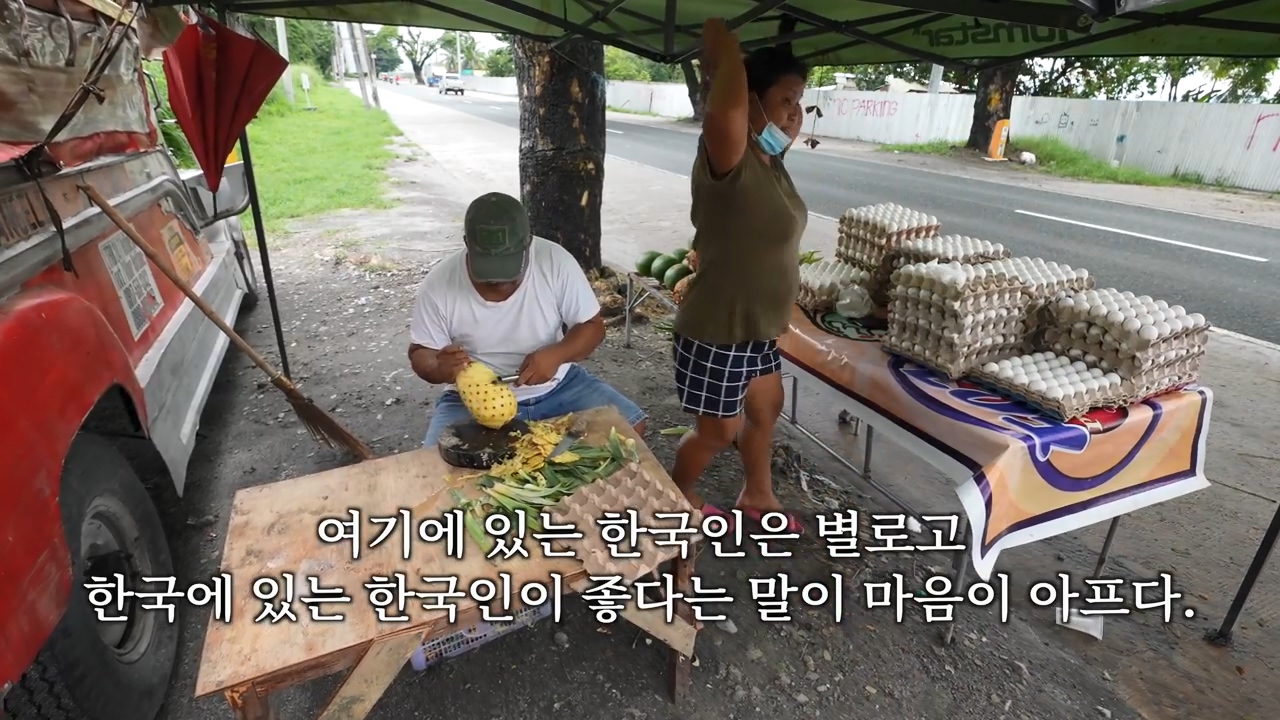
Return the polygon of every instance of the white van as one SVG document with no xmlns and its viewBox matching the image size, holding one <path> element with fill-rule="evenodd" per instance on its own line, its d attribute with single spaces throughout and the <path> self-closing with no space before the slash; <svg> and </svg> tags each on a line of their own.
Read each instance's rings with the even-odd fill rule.
<svg viewBox="0 0 1280 720">
<path fill-rule="evenodd" d="M 442 79 L 438 86 L 438 93 L 445 94 L 455 93 L 461 95 L 465 95 L 465 87 L 461 76 L 457 73 L 445 73 Z"/>
</svg>

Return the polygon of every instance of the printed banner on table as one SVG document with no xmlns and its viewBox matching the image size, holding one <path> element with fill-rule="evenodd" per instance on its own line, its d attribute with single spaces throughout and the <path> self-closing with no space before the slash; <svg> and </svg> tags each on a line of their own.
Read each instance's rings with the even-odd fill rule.
<svg viewBox="0 0 1280 720">
<path fill-rule="evenodd" d="M 988 579 L 1001 550 L 1075 530 L 1209 486 L 1203 475 L 1204 452 L 1213 394 L 1205 387 L 1174 392 L 1117 410 L 1100 410 L 1070 422 L 1060 422 L 967 381 L 953 382 L 911 362 L 883 352 L 878 333 L 834 313 L 813 316 L 796 307 L 789 332 L 778 341 L 786 358 L 892 423 L 899 430 L 894 437 L 959 481 L 957 491 L 974 531 L 974 569 Z"/>
</svg>

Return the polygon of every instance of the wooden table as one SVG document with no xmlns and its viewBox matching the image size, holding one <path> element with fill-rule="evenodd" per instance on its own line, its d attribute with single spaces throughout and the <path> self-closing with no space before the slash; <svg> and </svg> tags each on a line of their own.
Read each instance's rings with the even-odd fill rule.
<svg viewBox="0 0 1280 720">
<path fill-rule="evenodd" d="M 445 610 L 426 610 L 411 600 L 409 622 L 380 622 L 363 585 L 372 577 L 404 573 L 411 581 L 424 577 L 458 577 L 460 590 L 477 578 L 497 579 L 499 571 L 511 574 L 514 588 L 561 574 L 567 595 L 590 587 L 580 560 L 542 556 L 538 543 L 525 540 L 530 556 L 493 565 L 469 538 L 462 559 L 446 557 L 443 543 L 414 542 L 409 560 L 404 559 L 398 532 L 373 550 L 366 546 L 382 529 L 365 521 L 360 558 L 353 561 L 351 543 L 322 543 L 316 530 L 323 517 L 346 517 L 348 509 L 359 508 L 366 517 L 394 517 L 403 508 L 412 508 L 414 522 L 442 515 L 453 507 L 448 479 L 470 472 L 448 466 L 435 449 L 420 450 L 236 492 L 225 542 L 221 570 L 234 578 L 231 623 L 210 618 L 197 682 L 196 697 L 223 692 L 236 719 L 259 720 L 276 718 L 268 698 L 272 692 L 343 671 L 350 671 L 319 717 L 323 720 L 357 720 L 365 717 L 414 651 L 424 642 L 451 634 L 478 621 L 481 608 L 470 597 L 457 600 L 457 620 L 451 624 Z M 688 689 L 697 627 L 690 605 L 681 602 L 676 623 L 667 623 L 660 609 L 639 610 L 633 603 L 620 615 L 671 647 L 671 690 L 676 703 Z M 577 414 L 587 423 L 587 442 L 603 442 L 612 427 L 636 440 L 641 464 L 656 481 L 673 482 L 649 449 L 613 407 L 605 407 Z M 293 609 L 298 622 L 254 623 L 264 604 L 251 592 L 256 578 L 295 574 Z M 343 588 L 351 603 L 323 605 L 323 614 L 344 613 L 343 622 L 317 621 L 297 598 L 311 594 L 307 576 L 314 576 L 324 588 Z M 678 592 L 689 592 L 693 552 L 688 559 L 675 559 L 672 570 Z"/>
</svg>

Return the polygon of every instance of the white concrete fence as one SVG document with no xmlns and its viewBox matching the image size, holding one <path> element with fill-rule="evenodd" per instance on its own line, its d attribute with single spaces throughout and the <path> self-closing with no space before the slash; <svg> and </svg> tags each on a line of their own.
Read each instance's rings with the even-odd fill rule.
<svg viewBox="0 0 1280 720">
<path fill-rule="evenodd" d="M 1108 101 L 1019 96 L 1014 100 L 1011 121 L 1012 138 L 1053 136 L 1112 164 L 1133 167 L 1164 175 L 1183 175 L 1212 183 L 1263 191 L 1280 191 L 1280 105 L 1174 103 L 1151 101 Z M 972 119 L 974 96 L 947 94 L 905 94 L 822 89 L 808 90 L 804 103 L 823 108 L 823 119 L 808 114 L 804 131 L 815 130 L 818 136 L 879 143 L 922 143 L 940 140 L 962 142 L 967 138 Z M 609 108 L 672 117 L 687 117 L 693 113 L 684 84 L 611 81 L 607 88 Z M 469 90 L 516 96 L 515 78 L 466 77 Z"/>
</svg>

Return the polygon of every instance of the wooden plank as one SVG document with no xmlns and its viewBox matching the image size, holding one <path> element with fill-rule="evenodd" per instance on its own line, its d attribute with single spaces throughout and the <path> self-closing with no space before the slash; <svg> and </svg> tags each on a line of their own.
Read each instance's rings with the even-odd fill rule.
<svg viewBox="0 0 1280 720">
<path fill-rule="evenodd" d="M 345 517 L 349 508 L 359 509 L 367 517 L 395 517 L 401 508 L 414 509 L 414 524 L 429 516 L 438 517 L 453 506 L 448 490 L 465 471 L 447 466 L 434 449 L 420 450 L 239 491 L 234 498 L 225 541 L 221 571 L 233 575 L 232 622 L 209 621 L 195 695 L 205 696 L 262 679 L 272 687 L 285 687 L 291 677 L 313 677 L 327 667 L 335 671 L 350 663 L 350 652 L 383 638 L 428 630 L 444 633 L 448 612 L 423 610 L 418 603 L 411 603 L 409 622 L 381 622 L 369 603 L 365 584 L 371 577 L 405 573 L 409 586 L 422 588 L 421 577 L 457 577 L 459 591 L 481 577 L 499 583 L 506 572 L 514 589 L 533 582 L 545 583 L 552 572 L 560 574 L 568 585 L 583 575 L 581 563 L 573 558 L 544 558 L 537 543 L 525 543 L 532 557 L 503 562 L 500 567 L 490 563 L 469 539 L 462 559 L 445 557 L 442 547 L 414 539 L 410 560 L 403 560 L 399 532 L 376 548 L 366 547 L 383 527 L 366 522 L 360 558 L 352 559 L 350 544 L 321 543 L 316 529 L 324 517 Z M 254 623 L 264 604 L 252 594 L 254 580 L 264 575 L 279 578 L 282 573 L 295 573 L 293 609 L 298 622 Z M 343 589 L 351 603 L 323 605 L 323 613 L 344 613 L 345 622 L 315 621 L 297 598 L 310 594 L 307 576 L 314 576 L 321 587 Z M 587 442 L 603 442 L 612 428 L 629 437 L 637 437 L 615 408 L 606 406 L 578 414 L 587 424 Z M 640 440 L 636 445 L 644 467 L 656 481 L 672 482 L 651 451 Z M 468 599 L 458 601 L 459 618 L 476 604 Z"/>
<path fill-rule="evenodd" d="M 670 690 L 673 703 L 680 704 L 687 694 L 691 684 L 693 652 L 684 653 L 674 648 L 670 652 L 669 671 Z M 677 592 L 684 593 L 690 592 L 692 587 L 691 579 L 693 572 L 693 560 L 677 558 L 673 563 L 674 584 Z M 677 607 L 677 613 L 682 619 L 691 624 L 695 622 L 693 609 L 688 603 L 680 602 Z"/>
<path fill-rule="evenodd" d="M 395 678 L 416 649 L 421 646 L 423 638 L 422 633 L 412 633 L 386 639 L 375 642 L 337 690 L 320 716 L 319 720 L 363 720 Z"/>
</svg>

